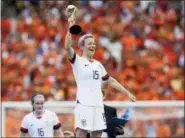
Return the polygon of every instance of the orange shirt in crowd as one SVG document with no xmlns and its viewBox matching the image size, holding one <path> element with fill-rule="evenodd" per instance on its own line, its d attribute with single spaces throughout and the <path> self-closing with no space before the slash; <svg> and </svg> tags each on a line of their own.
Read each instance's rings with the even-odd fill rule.
<svg viewBox="0 0 185 138">
<path fill-rule="evenodd" d="M 5 123 L 6 129 L 5 127 L 6 132 L 5 133 L 6 137 L 16 137 L 20 135 L 20 132 L 21 120 L 12 118 L 13 117 L 6 116 Z"/>
<path fill-rule="evenodd" d="M 170 126 L 166 124 L 162 124 L 157 127 L 157 132 L 156 130 L 157 134 L 157 137 L 170 137 L 171 132 L 170 131 Z"/>
</svg>

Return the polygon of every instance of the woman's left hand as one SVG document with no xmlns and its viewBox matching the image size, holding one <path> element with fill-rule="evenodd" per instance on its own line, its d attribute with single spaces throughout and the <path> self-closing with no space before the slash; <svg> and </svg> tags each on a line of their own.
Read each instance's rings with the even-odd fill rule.
<svg viewBox="0 0 185 138">
<path fill-rule="evenodd" d="M 136 97 L 134 95 L 130 94 L 128 95 L 130 99 L 134 102 L 136 101 Z"/>
<path fill-rule="evenodd" d="M 70 138 L 75 137 L 74 133 L 70 131 L 65 131 L 63 132 L 65 137 L 68 138 Z"/>
</svg>

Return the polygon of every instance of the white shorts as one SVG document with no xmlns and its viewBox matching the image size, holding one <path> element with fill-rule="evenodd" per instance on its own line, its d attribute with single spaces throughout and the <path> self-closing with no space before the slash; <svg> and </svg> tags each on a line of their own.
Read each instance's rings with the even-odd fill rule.
<svg viewBox="0 0 185 138">
<path fill-rule="evenodd" d="M 102 130 L 106 129 L 106 121 L 104 111 L 104 107 L 87 106 L 79 104 L 78 102 L 75 108 L 75 129 L 78 128 L 82 128 L 80 129 L 86 130 L 90 132 L 95 131 Z"/>
</svg>

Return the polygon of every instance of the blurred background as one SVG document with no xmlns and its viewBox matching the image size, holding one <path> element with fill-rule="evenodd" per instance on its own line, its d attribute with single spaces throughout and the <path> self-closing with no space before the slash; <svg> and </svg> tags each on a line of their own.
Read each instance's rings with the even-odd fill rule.
<svg viewBox="0 0 185 138">
<path fill-rule="evenodd" d="M 1 97 L 3 102 L 14 101 L 30 101 L 32 95 L 36 92 L 40 92 L 45 95 L 47 101 L 75 101 L 76 93 L 76 85 L 70 64 L 64 48 L 65 35 L 68 28 L 68 23 L 65 14 L 66 7 L 70 4 L 74 4 L 78 8 L 77 19 L 77 23 L 81 26 L 83 30 L 82 34 L 90 32 L 95 36 L 97 48 L 94 58 L 100 61 L 105 67 L 108 73 L 115 78 L 135 95 L 138 101 L 179 101 L 184 100 L 184 5 L 184 1 L 170 1 L 166 0 L 148 1 L 110 1 L 106 0 L 100 1 L 87 1 L 83 0 L 73 1 L 52 1 L 30 0 L 1 0 L 1 11 L 2 15 L 1 24 L 1 49 L 2 53 L 1 62 Z M 164 136 L 184 136 L 184 117 L 178 119 L 174 118 L 170 118 L 163 120 L 150 120 L 143 123 L 140 121 L 134 122 L 135 128 L 130 123 L 128 126 L 130 136 L 141 137 L 145 137 L 152 136 L 157 137 Z M 26 111 L 16 110 L 12 108 L 6 109 L 5 124 L 6 136 L 17 136 L 19 133 L 19 126 Z M 106 97 L 105 101 L 129 101 L 128 97 L 122 94 L 109 86 L 105 86 Z M 74 131 L 74 120 L 73 115 L 64 115 L 60 115 L 60 119 L 65 129 Z M 73 36 L 73 41 L 75 50 L 79 55 L 81 52 L 77 47 L 77 42 L 80 36 Z"/>
</svg>

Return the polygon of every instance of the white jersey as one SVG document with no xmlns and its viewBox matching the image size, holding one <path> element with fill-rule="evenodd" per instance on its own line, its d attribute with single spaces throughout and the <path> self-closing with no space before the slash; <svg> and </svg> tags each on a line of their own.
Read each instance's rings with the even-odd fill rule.
<svg viewBox="0 0 185 138">
<path fill-rule="evenodd" d="M 93 106 L 99 106 L 103 107 L 103 103 L 102 86 L 102 81 L 104 81 L 108 80 L 109 76 L 106 71 L 102 64 L 98 61 L 94 60 L 92 62 L 82 57 L 75 53 L 74 57 L 70 60 L 71 62 L 73 73 L 76 81 L 77 87 L 77 98 L 76 100 L 80 102 L 82 105 Z"/>
<path fill-rule="evenodd" d="M 21 127 L 21 132 L 25 133 L 29 133 L 30 137 L 53 137 L 54 135 L 54 131 L 55 129 L 59 129 L 61 126 L 61 125 L 56 114 L 53 112 L 46 110 L 45 111 L 42 117 L 41 118 L 37 118 L 32 112 L 25 116 L 22 122 Z"/>
</svg>

